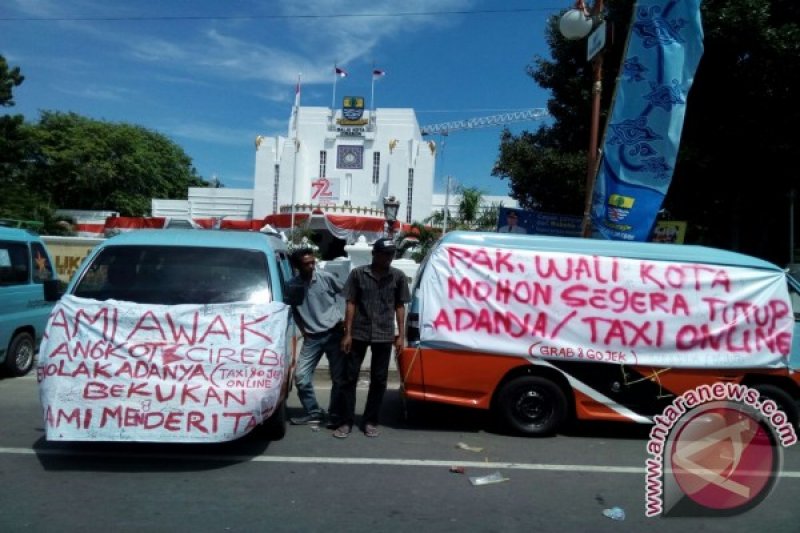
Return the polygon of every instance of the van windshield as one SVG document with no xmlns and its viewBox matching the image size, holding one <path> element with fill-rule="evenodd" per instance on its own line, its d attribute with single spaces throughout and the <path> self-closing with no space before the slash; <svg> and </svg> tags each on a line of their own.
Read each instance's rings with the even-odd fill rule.
<svg viewBox="0 0 800 533">
<path fill-rule="evenodd" d="M 99 253 L 77 284 L 73 292 L 75 296 L 100 300 L 114 299 L 132 302 L 169 305 L 226 303 L 240 301 L 263 303 L 271 301 L 269 275 L 265 254 L 255 250 L 227 249 L 200 247 L 166 246 L 108 246 Z"/>
</svg>

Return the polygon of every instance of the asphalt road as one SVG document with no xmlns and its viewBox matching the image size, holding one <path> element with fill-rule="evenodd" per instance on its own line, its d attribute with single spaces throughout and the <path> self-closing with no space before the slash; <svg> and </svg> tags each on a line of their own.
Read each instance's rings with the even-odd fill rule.
<svg viewBox="0 0 800 533">
<path fill-rule="evenodd" d="M 728 518 L 645 518 L 644 479 L 648 427 L 614 424 L 580 424 L 560 436 L 534 440 L 502 433 L 484 413 L 441 406 L 403 405 L 395 386 L 387 392 L 381 437 L 372 440 L 357 432 L 342 441 L 332 438 L 330 430 L 291 425 L 284 440 L 269 442 L 255 434 L 231 443 L 208 445 L 53 443 L 45 442 L 35 378 L 0 379 L 0 532 L 33 531 L 196 531 L 417 531 L 612 531 L 800 531 L 797 497 L 800 492 L 800 445 L 784 450 L 784 474 L 773 493 L 756 508 L 740 516 Z M 496 473 L 507 481 L 474 487 L 469 479 Z M 627 514 L 623 522 L 607 518 L 602 512 L 617 505 Z M 317 388 L 321 400 L 328 394 L 323 380 Z M 293 393 L 291 415 L 301 414 Z M 359 390 L 359 409 L 363 406 L 365 390 Z M 464 473 L 451 473 L 451 466 L 463 467 Z M 462 443 L 480 452 L 459 448 Z"/>
</svg>

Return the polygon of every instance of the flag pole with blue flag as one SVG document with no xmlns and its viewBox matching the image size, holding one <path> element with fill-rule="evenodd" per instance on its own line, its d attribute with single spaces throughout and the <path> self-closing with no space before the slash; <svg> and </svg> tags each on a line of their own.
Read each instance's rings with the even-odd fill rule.
<svg viewBox="0 0 800 533">
<path fill-rule="evenodd" d="M 673 175 L 685 116 L 687 99 L 703 50 L 703 33 L 700 14 L 700 0 L 639 0 L 635 6 L 623 64 L 601 148 L 602 160 L 597 172 L 591 203 L 591 219 L 595 234 L 608 239 L 646 241 L 650 235 Z"/>
</svg>

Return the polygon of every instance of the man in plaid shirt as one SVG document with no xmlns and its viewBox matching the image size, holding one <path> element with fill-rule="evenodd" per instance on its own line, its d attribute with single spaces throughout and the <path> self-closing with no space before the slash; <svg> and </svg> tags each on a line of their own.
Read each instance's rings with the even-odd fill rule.
<svg viewBox="0 0 800 533">
<path fill-rule="evenodd" d="M 390 266 L 397 249 L 392 239 L 382 238 L 374 243 L 371 264 L 353 269 L 346 282 L 343 293 L 346 301 L 345 330 L 341 345 L 346 361 L 346 376 L 343 388 L 343 407 L 341 424 L 334 433 L 334 437 L 346 438 L 352 430 L 355 416 L 356 388 L 361 368 L 367 349 L 371 348 L 370 383 L 366 404 L 362 419 L 364 434 L 369 437 L 377 437 L 380 409 L 387 385 L 388 371 L 392 348 L 402 350 L 404 343 L 405 304 L 410 301 L 410 293 L 405 274 L 400 270 Z"/>
</svg>

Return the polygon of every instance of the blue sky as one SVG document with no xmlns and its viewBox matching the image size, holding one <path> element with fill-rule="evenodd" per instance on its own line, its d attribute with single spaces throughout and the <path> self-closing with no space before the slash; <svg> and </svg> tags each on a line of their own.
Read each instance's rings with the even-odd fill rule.
<svg viewBox="0 0 800 533">
<path fill-rule="evenodd" d="M 164 134 L 183 147 L 204 179 L 217 175 L 226 187 L 252 188 L 255 156 L 254 140 L 257 135 L 286 135 L 298 72 L 302 74 L 302 106 L 330 106 L 333 94 L 333 68 L 336 63 L 350 73 L 336 85 L 337 108 L 343 95 L 362 95 L 369 99 L 373 65 L 387 73 L 375 86 L 376 107 L 414 107 L 421 125 L 492 115 L 510 111 L 545 107 L 548 96 L 524 71 L 535 55 L 549 55 L 543 31 L 548 17 L 570 6 L 570 2 L 517 0 L 405 0 L 259 0 L 160 0 L 3 0 L 0 10 L 0 52 L 12 66 L 19 66 L 26 80 L 14 93 L 16 105 L 3 112 L 24 114 L 29 120 L 36 120 L 40 110 L 68 111 L 107 121 L 133 123 Z M 436 192 L 443 192 L 447 174 L 459 184 L 479 187 L 487 194 L 507 195 L 508 183 L 490 175 L 498 150 L 500 127 L 453 132 L 447 137 L 437 171 Z M 511 125 L 512 132 L 537 128 L 537 123 Z"/>
</svg>

